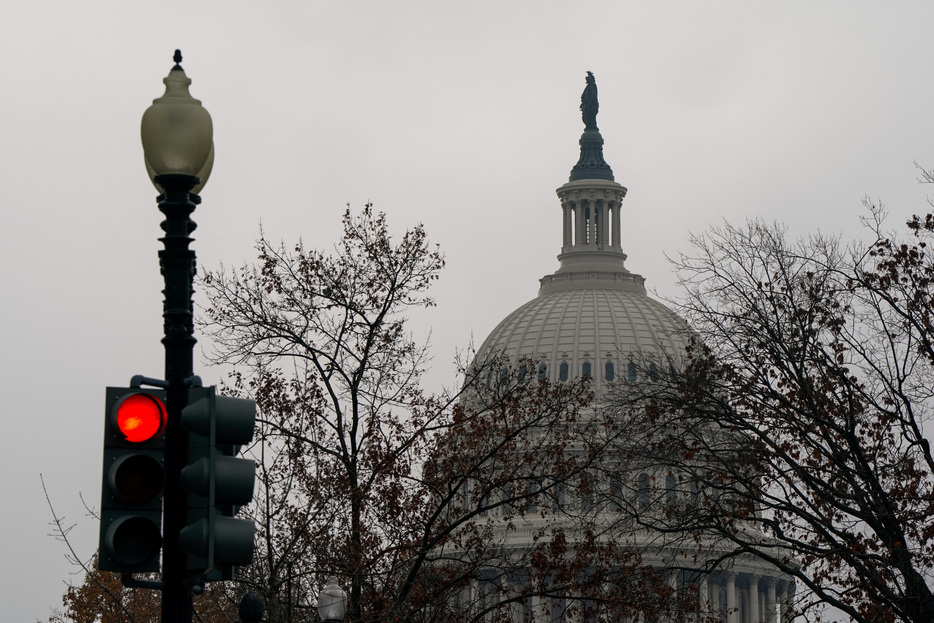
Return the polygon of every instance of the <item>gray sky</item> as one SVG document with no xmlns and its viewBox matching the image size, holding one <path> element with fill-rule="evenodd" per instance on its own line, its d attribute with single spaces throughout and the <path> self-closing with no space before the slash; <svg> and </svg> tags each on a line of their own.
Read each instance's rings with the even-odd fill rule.
<svg viewBox="0 0 934 623">
<path fill-rule="evenodd" d="M 627 265 L 665 296 L 677 293 L 665 257 L 686 248 L 688 232 L 756 216 L 784 220 L 796 234 L 819 229 L 856 237 L 863 196 L 884 199 L 894 228 L 913 212 L 924 212 L 932 188 L 918 184 L 914 162 L 934 168 L 934 83 L 930 76 L 934 2 L 718 2 L 597 0 L 585 3 L 547 1 L 393 2 L 68 2 L 4 0 L 0 36 L 4 96 L 0 100 L 0 182 L 4 221 L 0 231 L 0 339 L 8 441 L 3 455 L 0 616 L 5 622 L 46 618 L 72 577 L 64 546 L 50 537 L 40 472 L 82 558 L 96 548 L 97 524 L 85 516 L 80 496 L 99 506 L 104 386 L 125 384 L 134 373 L 162 376 L 159 215 L 144 171 L 138 133 L 140 114 L 160 94 L 176 46 L 182 49 L 192 89 L 215 119 L 216 166 L 197 211 L 196 249 L 201 266 L 237 265 L 251 258 L 260 221 L 271 238 L 321 247 L 336 241 L 343 206 L 372 200 L 398 232 L 420 220 L 446 253 L 448 266 L 435 292 L 439 308 L 418 316 L 418 334 L 434 333 L 434 386 L 454 381 L 453 354 L 474 336 L 478 344 L 504 315 L 536 295 L 538 278 L 557 268 L 561 214 L 554 192 L 575 164 L 582 123 L 577 109 L 586 69 L 597 75 L 606 158 L 629 193 L 623 211 Z M 195 364 L 208 383 L 221 373 Z"/>
</svg>

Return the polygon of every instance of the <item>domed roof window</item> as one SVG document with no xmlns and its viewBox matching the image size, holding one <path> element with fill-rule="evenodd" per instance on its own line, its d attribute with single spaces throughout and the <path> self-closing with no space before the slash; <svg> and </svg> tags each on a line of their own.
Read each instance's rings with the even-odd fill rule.
<svg viewBox="0 0 934 623">
<path fill-rule="evenodd" d="M 641 472 L 637 478 L 637 483 L 638 509 L 643 512 L 648 510 L 650 505 L 650 476 L 645 472 Z"/>
</svg>

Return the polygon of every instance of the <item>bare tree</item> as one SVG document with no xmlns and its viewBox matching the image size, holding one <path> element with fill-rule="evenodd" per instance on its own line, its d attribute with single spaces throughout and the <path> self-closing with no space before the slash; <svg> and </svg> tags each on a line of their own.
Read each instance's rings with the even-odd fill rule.
<svg viewBox="0 0 934 623">
<path fill-rule="evenodd" d="M 246 589 L 259 593 L 266 603 L 269 621 L 316 621 L 316 592 L 332 574 L 349 593 L 348 621 L 452 622 L 531 621 L 533 616 L 575 615 L 597 623 L 642 613 L 658 616 L 675 612 L 692 597 L 675 595 L 664 571 L 643 563 L 641 551 L 627 533 L 633 526 L 595 504 L 584 504 L 578 492 L 590 490 L 588 476 L 604 464 L 616 431 L 594 416 L 588 380 L 554 384 L 538 378 L 535 362 L 473 361 L 462 367 L 463 389 L 450 395 L 427 396 L 419 383 L 428 361 L 427 345 L 414 343 L 406 324 L 409 309 L 434 305 L 427 291 L 443 266 L 443 258 L 419 225 L 393 240 L 384 217 L 367 206 L 358 214 L 344 213 L 344 235 L 332 253 L 274 244 L 260 236 L 258 262 L 229 272 L 222 269 L 206 273 L 201 283 L 209 301 L 201 322 L 213 345 L 212 362 L 233 366 L 229 391 L 256 399 L 260 416 L 252 452 L 259 466 L 256 501 L 242 510 L 258 523 L 257 551 L 252 564 L 240 569 L 234 585 L 212 585 L 212 603 L 233 604 Z M 108 577 L 87 577 L 85 607 Z M 198 610 L 203 621 L 225 621 L 230 609 Z"/>
<path fill-rule="evenodd" d="M 505 367 L 499 361 L 475 362 L 463 368 L 465 394 L 428 397 L 418 384 L 427 362 L 427 345 L 416 344 L 406 330 L 406 310 L 434 304 L 426 292 L 443 266 L 443 258 L 419 225 L 393 242 L 384 217 L 367 205 L 359 215 L 344 214 L 344 236 L 333 254 L 305 249 L 300 243 L 290 250 L 259 239 L 259 262 L 233 273 L 209 272 L 203 280 L 210 303 L 203 323 L 216 348 L 213 362 L 235 365 L 234 389 L 255 396 L 262 415 L 257 452 L 262 471 L 260 503 L 252 508 L 260 528 L 262 552 L 253 566 L 244 570 L 243 580 L 265 597 L 273 620 L 315 620 L 308 607 L 327 576 L 336 575 L 349 590 L 349 620 L 470 621 L 510 616 L 533 605 L 560 603 L 563 608 L 616 604 L 616 611 L 635 612 L 656 574 L 642 565 L 638 551 L 602 537 L 582 522 L 552 522 L 547 517 L 566 513 L 557 493 L 575 485 L 588 465 L 599 459 L 606 444 L 586 435 L 578 420 L 591 399 L 586 381 L 553 385 L 525 373 L 532 365 Z"/>
<path fill-rule="evenodd" d="M 934 571 L 934 461 L 925 435 L 931 415 L 934 371 L 934 335 L 931 321 L 934 265 L 928 246 L 934 229 L 934 215 L 909 220 L 906 240 L 882 232 L 882 209 L 869 205 L 868 230 L 875 240 L 846 247 L 837 239 L 820 235 L 789 241 L 782 226 L 755 221 L 741 228 L 727 225 L 692 239 L 693 251 L 675 262 L 687 295 L 678 308 L 696 333 L 685 369 L 626 384 L 614 399 L 617 417 L 635 432 L 628 449 L 636 459 L 676 477 L 679 495 L 663 516 L 644 514 L 637 519 L 656 530 L 694 534 L 699 542 L 719 543 L 715 556 L 704 561 L 710 568 L 735 555 L 754 555 L 797 579 L 804 587 L 801 610 L 829 603 L 859 622 L 902 621 L 917 623 L 934 621 L 931 583 Z"/>
</svg>

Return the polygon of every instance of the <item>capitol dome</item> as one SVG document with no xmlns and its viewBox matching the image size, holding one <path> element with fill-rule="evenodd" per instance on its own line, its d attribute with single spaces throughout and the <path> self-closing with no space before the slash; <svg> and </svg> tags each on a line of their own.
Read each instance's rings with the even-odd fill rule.
<svg viewBox="0 0 934 623">
<path fill-rule="evenodd" d="M 599 396 L 617 378 L 633 380 L 640 372 L 653 365 L 667 371 L 672 367 L 678 368 L 685 343 L 685 323 L 665 306 L 642 293 L 604 287 L 587 280 L 574 281 L 574 288 L 542 293 L 507 316 L 491 333 L 478 351 L 479 359 L 501 354 L 512 363 L 530 361 L 537 363 L 539 378 L 557 382 L 582 376 L 592 376 L 592 387 Z"/>
<path fill-rule="evenodd" d="M 505 317 L 482 343 L 473 361 L 477 369 L 487 365 L 486 389 L 501 365 L 502 379 L 513 378 L 520 383 L 535 378 L 557 384 L 586 377 L 594 394 L 593 408 L 615 418 L 611 388 L 616 384 L 624 392 L 643 379 L 675 373 L 683 367 L 690 331 L 685 321 L 663 304 L 647 296 L 644 277 L 628 270 L 621 242 L 622 232 L 634 230 L 622 226 L 622 203 L 628 190 L 617 182 L 603 155 L 604 141 L 596 125 L 596 85 L 588 71 L 588 87 L 581 99 L 585 129 L 580 139 L 580 159 L 571 171 L 569 181 L 557 189 L 561 210 L 562 238 L 558 270 L 541 278 L 538 295 Z M 704 469 L 678 474 L 633 453 L 624 445 L 635 439 L 627 429 L 615 450 L 586 467 L 581 478 L 567 480 L 553 505 L 554 514 L 529 513 L 512 523 L 503 509 L 484 512 L 480 519 L 504 534 L 514 551 L 531 548 L 542 525 L 552 525 L 572 532 L 581 516 L 592 517 L 603 533 L 640 548 L 643 562 L 664 571 L 677 592 L 696 591 L 701 611 L 726 623 L 776 623 L 786 620 L 794 592 L 794 581 L 752 556 L 732 556 L 730 544 L 713 539 L 679 541 L 681 533 L 665 524 L 674 504 L 696 509 L 700 495 L 716 494 L 695 476 Z M 545 597 L 535 596 L 524 614 L 511 618 L 515 622 L 552 623 L 564 620 L 562 614 L 548 614 Z M 603 492 L 612 503 L 597 507 L 592 502 L 593 491 Z M 712 560 L 725 560 L 706 569 L 698 554 L 702 551 Z M 572 442 L 566 451 L 584 456 L 580 442 Z M 752 523 L 742 528 L 757 538 L 764 538 Z M 590 110 L 585 103 L 589 92 L 593 97 Z"/>
<path fill-rule="evenodd" d="M 646 295 L 643 276 L 630 272 L 625 266 L 626 255 L 621 248 L 621 205 L 628 189 L 615 182 L 612 170 L 603 157 L 603 140 L 598 129 L 586 129 L 580 140 L 581 154 L 578 164 L 572 169 L 569 182 L 557 189 L 562 211 L 563 237 L 558 271 L 541 278 L 538 296 L 509 314 L 491 333 L 478 349 L 476 361 L 486 361 L 494 357 L 502 357 L 512 365 L 534 365 L 539 379 L 555 382 L 590 376 L 593 390 L 599 398 L 616 379 L 636 380 L 639 374 L 652 373 L 654 369 L 666 371 L 679 368 L 687 342 L 687 324 L 668 308 Z"/>
</svg>

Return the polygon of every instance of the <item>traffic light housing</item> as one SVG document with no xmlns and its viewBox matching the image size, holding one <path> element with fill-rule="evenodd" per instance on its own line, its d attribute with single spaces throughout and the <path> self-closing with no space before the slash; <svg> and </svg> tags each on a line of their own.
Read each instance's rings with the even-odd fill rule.
<svg viewBox="0 0 934 623">
<path fill-rule="evenodd" d="M 180 547 L 187 553 L 188 571 L 205 574 L 209 580 L 231 579 L 234 567 L 248 564 L 252 558 L 255 527 L 254 521 L 234 517 L 240 507 L 252 501 L 255 477 L 255 461 L 238 457 L 240 446 L 252 441 L 255 422 L 256 406 L 253 400 L 220 396 L 213 387 L 190 387 L 187 406 L 182 410 L 181 424 L 188 434 L 188 461 L 181 473 L 181 486 L 187 496 L 186 523 L 179 536 Z"/>
<path fill-rule="evenodd" d="M 106 390 L 99 555 L 100 570 L 128 573 L 158 571 L 162 534 L 162 498 L 165 481 L 164 462 L 164 435 L 167 418 L 164 392 L 160 390 L 108 387 Z"/>
</svg>

